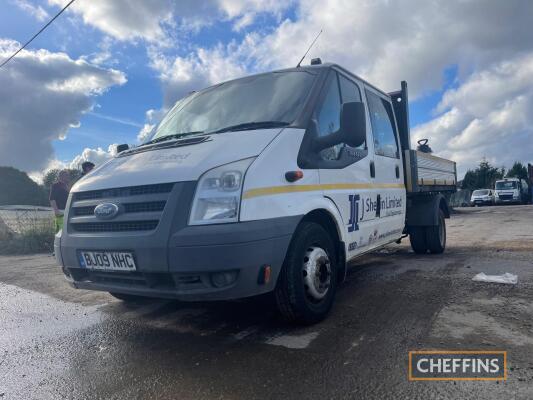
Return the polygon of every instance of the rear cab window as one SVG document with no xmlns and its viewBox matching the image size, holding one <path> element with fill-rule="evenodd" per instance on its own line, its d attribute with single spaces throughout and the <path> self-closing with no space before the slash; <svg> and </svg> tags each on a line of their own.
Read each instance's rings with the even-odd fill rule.
<svg viewBox="0 0 533 400">
<path fill-rule="evenodd" d="M 392 109 L 390 102 L 368 90 L 365 90 L 366 94 L 373 136 L 375 154 L 382 156 L 394 158 L 400 158 L 397 138 Z"/>
</svg>

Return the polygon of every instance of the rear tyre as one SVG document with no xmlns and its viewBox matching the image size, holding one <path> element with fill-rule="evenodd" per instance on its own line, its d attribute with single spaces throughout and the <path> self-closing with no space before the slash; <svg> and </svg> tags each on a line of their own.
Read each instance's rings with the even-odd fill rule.
<svg viewBox="0 0 533 400">
<path fill-rule="evenodd" d="M 337 259 L 334 244 L 328 232 L 319 224 L 312 222 L 305 222 L 300 225 L 291 242 L 274 292 L 277 307 L 282 316 L 288 321 L 303 324 L 311 324 L 319 322 L 327 316 L 333 304 L 337 286 Z"/>
<path fill-rule="evenodd" d="M 149 297 L 141 296 L 134 295 L 121 293 L 109 292 L 110 295 L 116 298 L 125 302 L 136 302 L 145 301 L 149 299 Z"/>
<path fill-rule="evenodd" d="M 409 232 L 411 247 L 415 253 L 420 254 L 425 254 L 428 250 L 428 246 L 426 238 L 426 227 L 410 227 Z"/>
<path fill-rule="evenodd" d="M 446 244 L 446 234 L 445 217 L 443 211 L 439 209 L 438 224 L 437 226 L 430 226 L 426 228 L 426 239 L 429 251 L 434 254 L 440 254 L 444 252 Z"/>
</svg>

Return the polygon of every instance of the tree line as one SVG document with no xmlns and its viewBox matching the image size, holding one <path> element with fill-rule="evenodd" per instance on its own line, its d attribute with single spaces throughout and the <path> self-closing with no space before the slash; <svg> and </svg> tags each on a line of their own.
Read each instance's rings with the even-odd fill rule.
<svg viewBox="0 0 533 400">
<path fill-rule="evenodd" d="M 507 172 L 505 167 L 498 168 L 493 166 L 484 158 L 475 169 L 467 171 L 461 185 L 462 189 L 474 190 L 479 189 L 493 188 L 496 181 L 505 178 L 518 178 L 528 181 L 528 172 L 527 167 L 522 163 L 517 160 Z"/>
<path fill-rule="evenodd" d="M 45 206 L 49 206 L 48 199 L 51 185 L 56 181 L 60 169 L 52 169 L 46 172 L 43 178 L 43 183 L 39 184 L 34 181 L 24 172 L 12 167 L 0 167 L 0 205 L 22 205 Z M 73 182 L 77 181 L 81 176 L 81 172 L 76 169 L 67 169 Z"/>
</svg>

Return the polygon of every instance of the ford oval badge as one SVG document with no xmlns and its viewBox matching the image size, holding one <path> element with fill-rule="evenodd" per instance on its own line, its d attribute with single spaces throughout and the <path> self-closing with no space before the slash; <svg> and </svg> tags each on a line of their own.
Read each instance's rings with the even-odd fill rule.
<svg viewBox="0 0 533 400">
<path fill-rule="evenodd" d="M 116 204 L 112 203 L 102 203 L 95 207 L 94 212 L 94 214 L 97 218 L 102 219 L 110 219 L 114 217 L 118 214 L 119 210 L 119 208 Z"/>
</svg>

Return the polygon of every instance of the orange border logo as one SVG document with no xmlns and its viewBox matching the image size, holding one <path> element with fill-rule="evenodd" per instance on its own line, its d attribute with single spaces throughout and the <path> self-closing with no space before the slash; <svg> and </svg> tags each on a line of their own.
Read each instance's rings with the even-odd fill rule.
<svg viewBox="0 0 533 400">
<path fill-rule="evenodd" d="M 507 351 L 483 351 L 461 350 L 455 350 L 451 351 L 445 350 L 415 350 L 408 353 L 409 358 L 408 363 L 408 380 L 411 381 L 503 381 L 507 380 Z M 485 377 L 452 377 L 448 376 L 438 377 L 417 377 L 413 376 L 412 364 L 413 354 L 430 354 L 452 355 L 456 354 L 467 355 L 503 355 L 503 376 Z"/>
</svg>

